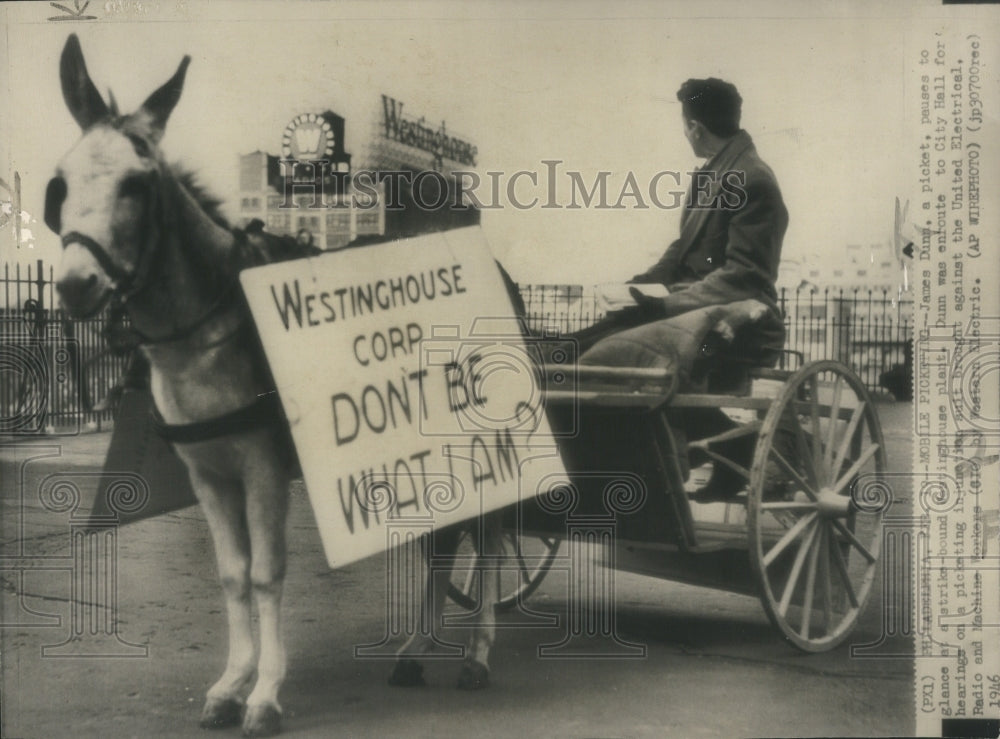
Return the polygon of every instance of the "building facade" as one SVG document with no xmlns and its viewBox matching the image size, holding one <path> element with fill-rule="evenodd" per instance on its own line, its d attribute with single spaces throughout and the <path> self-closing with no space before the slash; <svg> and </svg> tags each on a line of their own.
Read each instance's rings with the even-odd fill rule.
<svg viewBox="0 0 1000 739">
<path fill-rule="evenodd" d="M 373 106 L 374 113 L 361 121 L 354 141 L 358 154 L 347 152 L 347 120 L 331 110 L 295 114 L 283 132 L 279 155 L 257 150 L 239 157 L 239 220 L 244 228 L 256 220 L 272 233 L 308 238 L 325 250 L 339 249 L 353 243 L 401 238 L 480 223 L 480 212 L 462 200 L 460 173 L 475 168 L 478 148 L 467 138 L 449 131 L 443 120 L 437 128 L 425 124 L 426 118 L 405 114 L 403 102 L 382 94 Z"/>
</svg>

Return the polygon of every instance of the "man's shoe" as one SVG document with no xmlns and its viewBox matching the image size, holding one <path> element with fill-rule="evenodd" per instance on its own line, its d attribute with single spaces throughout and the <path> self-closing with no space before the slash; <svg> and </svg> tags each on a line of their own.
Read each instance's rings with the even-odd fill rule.
<svg viewBox="0 0 1000 739">
<path fill-rule="evenodd" d="M 735 497 L 746 488 L 747 481 L 743 476 L 723 464 L 716 462 L 711 476 L 705 485 L 689 495 L 690 499 L 698 503 L 708 503 L 728 501 Z"/>
</svg>

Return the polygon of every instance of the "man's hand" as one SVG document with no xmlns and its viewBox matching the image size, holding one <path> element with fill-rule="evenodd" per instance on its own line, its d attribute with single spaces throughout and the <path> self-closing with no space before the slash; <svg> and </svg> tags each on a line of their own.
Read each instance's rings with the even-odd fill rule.
<svg viewBox="0 0 1000 739">
<path fill-rule="evenodd" d="M 656 297 L 647 295 L 635 287 L 629 287 L 630 294 L 644 314 L 647 315 L 652 319 L 667 317 L 667 312 L 663 297 Z"/>
</svg>

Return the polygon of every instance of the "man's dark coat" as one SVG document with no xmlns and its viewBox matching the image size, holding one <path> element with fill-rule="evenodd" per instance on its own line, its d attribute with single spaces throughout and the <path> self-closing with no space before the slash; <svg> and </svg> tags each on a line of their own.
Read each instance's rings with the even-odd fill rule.
<svg viewBox="0 0 1000 739">
<path fill-rule="evenodd" d="M 788 224 L 788 216 L 774 173 L 759 157 L 749 135 L 741 131 L 694 176 L 714 179 L 711 189 L 693 194 L 708 207 L 698 207 L 690 194 L 682 216 L 680 237 L 671 244 L 657 264 L 644 273 L 631 278 L 633 283 L 662 283 L 672 292 L 663 302 L 668 316 L 676 315 L 693 309 L 751 298 L 758 299 L 777 310 L 776 280 L 783 238 Z"/>
</svg>

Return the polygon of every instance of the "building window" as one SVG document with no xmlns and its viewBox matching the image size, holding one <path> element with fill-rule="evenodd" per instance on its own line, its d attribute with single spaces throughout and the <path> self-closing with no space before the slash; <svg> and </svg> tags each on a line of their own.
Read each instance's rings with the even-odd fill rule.
<svg viewBox="0 0 1000 739">
<path fill-rule="evenodd" d="M 373 234 L 379 232 L 379 217 L 377 213 L 359 213 L 357 216 L 356 226 L 359 234 Z"/>
<path fill-rule="evenodd" d="M 349 232 L 350 228 L 350 214 L 346 212 L 340 212 L 327 215 L 327 223 L 328 229 L 340 232 Z"/>
<path fill-rule="evenodd" d="M 319 190 L 314 193 L 309 192 L 293 194 L 293 204 L 298 208 L 308 208 L 313 209 L 314 203 L 318 209 L 322 207 L 323 199 Z"/>
</svg>

